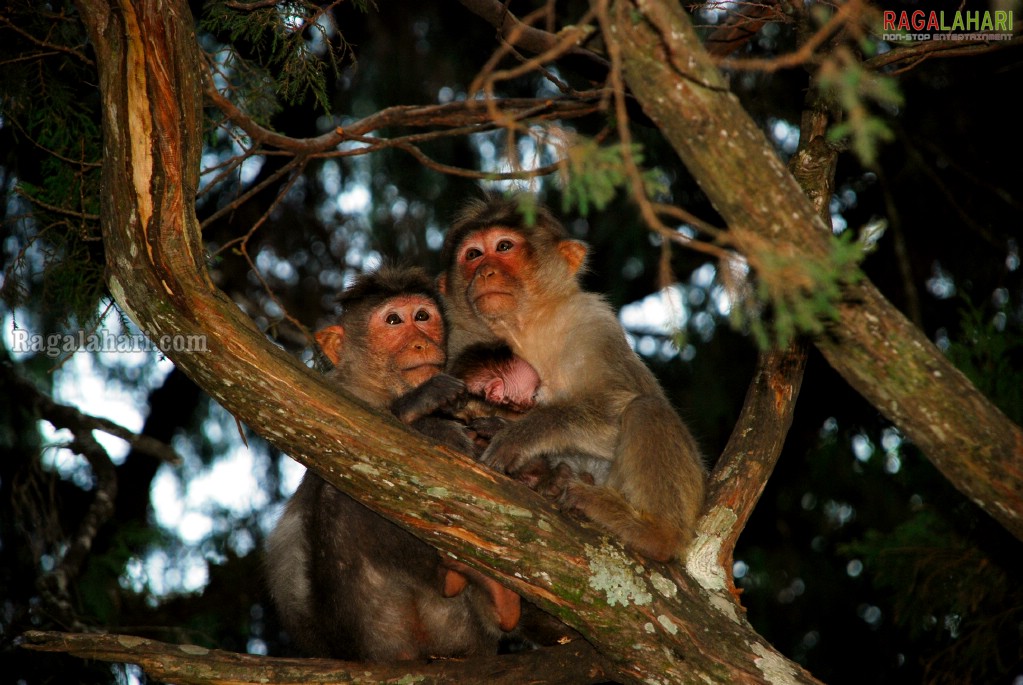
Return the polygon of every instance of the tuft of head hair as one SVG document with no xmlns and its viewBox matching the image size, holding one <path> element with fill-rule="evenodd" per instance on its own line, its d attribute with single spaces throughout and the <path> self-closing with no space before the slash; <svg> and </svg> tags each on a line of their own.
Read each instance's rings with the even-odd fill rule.
<svg viewBox="0 0 1023 685">
<path fill-rule="evenodd" d="M 342 309 L 342 320 L 351 311 L 371 309 L 392 298 L 403 295 L 423 295 L 436 302 L 440 302 L 434 283 L 425 270 L 419 267 L 411 267 L 392 265 L 383 265 L 377 271 L 359 275 L 352 284 L 339 296 L 338 301 Z"/>
<path fill-rule="evenodd" d="M 442 263 L 445 268 L 450 268 L 459 246 L 468 235 L 476 231 L 495 226 L 502 226 L 520 231 L 529 238 L 542 237 L 553 243 L 570 238 L 565 228 L 546 207 L 535 203 L 530 199 L 524 200 L 522 194 L 513 194 L 505 196 L 492 193 L 485 193 L 483 198 L 470 200 L 457 215 L 445 238 L 441 253 Z M 528 216 L 523 207 L 533 206 L 533 216 Z"/>
</svg>

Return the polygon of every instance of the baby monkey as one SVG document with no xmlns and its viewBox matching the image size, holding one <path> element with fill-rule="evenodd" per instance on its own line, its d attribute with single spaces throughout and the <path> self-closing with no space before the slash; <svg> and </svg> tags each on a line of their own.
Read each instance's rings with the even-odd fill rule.
<svg viewBox="0 0 1023 685">
<path fill-rule="evenodd" d="M 466 348 L 451 364 L 448 372 L 465 383 L 468 392 L 484 399 L 494 405 L 505 407 L 522 414 L 535 406 L 535 397 L 540 385 L 540 378 L 534 368 L 522 358 L 515 355 L 507 345 L 478 344 Z"/>
<path fill-rule="evenodd" d="M 467 401 L 464 407 L 452 412 L 476 433 L 480 454 L 486 447 L 490 438 L 499 430 L 534 407 L 541 383 L 538 373 L 526 360 L 513 353 L 510 347 L 502 343 L 478 343 L 465 348 L 450 364 L 448 373 L 463 382 L 470 397 L 485 400 L 486 404 L 476 401 Z M 566 486 L 574 477 L 590 484 L 601 484 L 606 481 L 609 469 L 605 459 L 583 454 L 559 454 L 552 458 L 546 456 L 535 458 L 514 477 L 547 497 L 559 498 L 564 492 Z M 495 414 L 495 407 L 510 411 Z"/>
</svg>

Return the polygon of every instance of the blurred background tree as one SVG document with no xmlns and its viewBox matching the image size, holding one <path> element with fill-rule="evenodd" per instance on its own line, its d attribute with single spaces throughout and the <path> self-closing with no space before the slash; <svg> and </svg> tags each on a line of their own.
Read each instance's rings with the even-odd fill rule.
<svg viewBox="0 0 1023 685">
<path fill-rule="evenodd" d="M 0 180 L 3 190 L 3 329 L 0 365 L 4 394 L 0 439 L 0 675 L 3 682 L 132 682 L 143 678 L 138 669 L 19 651 L 15 639 L 27 629 L 104 629 L 259 654 L 294 655 L 270 608 L 261 579 L 259 546 L 302 470 L 222 410 L 159 354 L 24 349 L 24 335 L 134 331 L 106 292 L 99 214 L 100 127 L 95 65 L 73 2 L 35 3 L 16 1 L 0 12 Z M 953 488 L 903 436 L 812 351 L 783 457 L 736 549 L 734 574 L 751 623 L 773 644 L 825 682 L 1017 682 L 1023 675 L 1020 543 Z M 1022 64 L 1019 39 L 910 63 L 882 61 L 892 46 L 852 29 L 857 64 L 891 78 L 902 98 L 852 99 L 892 133 L 889 141 L 857 139 L 839 159 L 831 211 L 835 233 L 853 232 L 883 217 L 888 227 L 861 265 L 866 273 L 1016 424 L 1023 422 L 1023 284 L 1019 253 L 1021 233 L 1019 105 L 1014 92 Z M 429 163 L 398 146 L 363 151 L 374 142 L 346 143 L 336 155 L 300 159 L 254 144 L 211 103 L 197 206 L 214 281 L 284 348 L 310 361 L 308 333 L 331 321 L 336 295 L 353 275 L 392 257 L 434 269 L 447 220 L 482 181 L 447 168 L 503 172 L 552 164 L 558 156 L 554 144 L 489 129 L 414 141 Z M 200 44 L 208 57 L 215 88 L 265 128 L 296 139 L 316 137 L 393 107 L 437 105 L 464 100 L 495 44 L 495 28 L 460 6 L 395 1 L 380 7 L 355 3 L 191 2 Z M 561 212 L 570 231 L 593 246 L 585 286 L 605 294 L 712 459 L 721 452 L 741 406 L 758 348 L 748 332 L 729 326 L 731 295 L 715 261 L 698 250 L 670 249 L 646 228 L 626 192 L 609 192 L 598 207 L 582 205 L 559 175 L 489 185 L 527 187 Z M 807 60 L 783 69 L 724 65 L 732 89 L 787 159 L 795 150 L 808 79 L 830 66 L 851 82 L 858 73 L 846 65 Z M 713 223 L 717 214 L 659 132 L 635 113 L 632 134 L 661 186 L 661 198 Z M 802 46 L 816 10 L 768 4 L 732 57 L 778 58 Z M 147 444 L 102 440 L 115 472 L 106 476 L 76 440 L 82 419 L 60 414 L 48 399 L 112 420 L 175 449 L 179 462 Z M 547 98 L 592 87 L 586 64 L 562 66 L 497 84 L 502 97 Z M 689 8 L 703 36 L 714 38 L 742 6 L 711 4 Z M 613 128 L 606 111 L 561 120 L 570 135 L 604 142 Z M 585 4 L 558 3 L 555 30 L 583 15 Z M 82 525 L 97 520 L 92 546 L 68 556 Z M 858 3 L 863 22 L 880 32 L 877 9 Z M 111 494 L 112 511 L 96 511 L 100 492 Z M 542 2 L 511 7 L 520 17 Z"/>
</svg>

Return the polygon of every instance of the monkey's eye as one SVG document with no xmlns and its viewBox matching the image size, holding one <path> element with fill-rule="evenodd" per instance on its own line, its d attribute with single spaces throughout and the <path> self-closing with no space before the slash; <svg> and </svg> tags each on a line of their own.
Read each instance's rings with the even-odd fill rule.
<svg viewBox="0 0 1023 685">
<path fill-rule="evenodd" d="M 414 317 L 415 321 L 428 321 L 431 317 L 430 311 L 423 309 L 425 310 L 419 310 L 415 313 Z"/>
<path fill-rule="evenodd" d="M 385 319 L 386 324 L 391 325 L 398 325 L 402 323 L 401 317 L 396 313 L 389 313 Z"/>
<path fill-rule="evenodd" d="M 481 257 L 483 253 L 480 249 L 474 247 L 470 247 L 465 251 L 464 258 L 467 262 Z"/>
<path fill-rule="evenodd" d="M 505 239 L 498 242 L 496 249 L 498 252 L 502 252 L 510 250 L 514 247 L 514 242 L 510 240 Z"/>
</svg>

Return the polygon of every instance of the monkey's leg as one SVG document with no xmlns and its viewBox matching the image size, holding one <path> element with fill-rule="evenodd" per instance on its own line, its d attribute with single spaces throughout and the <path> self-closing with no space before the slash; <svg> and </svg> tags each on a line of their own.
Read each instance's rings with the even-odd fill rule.
<svg viewBox="0 0 1023 685">
<path fill-rule="evenodd" d="M 677 554 L 682 544 L 683 534 L 677 525 L 662 517 L 636 510 L 618 493 L 605 487 L 591 485 L 578 480 L 569 483 L 564 494 L 565 505 L 579 511 L 588 519 L 604 528 L 621 540 L 627 547 L 652 560 L 666 562 Z"/>
<path fill-rule="evenodd" d="M 460 562 L 445 558 L 442 562 L 443 582 L 443 595 L 450 598 L 459 595 L 471 582 L 479 586 L 490 599 L 500 628 L 504 633 L 513 630 L 518 624 L 521 614 L 521 598 L 514 592 L 509 590 L 493 579 Z"/>
</svg>

